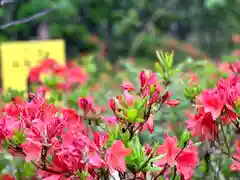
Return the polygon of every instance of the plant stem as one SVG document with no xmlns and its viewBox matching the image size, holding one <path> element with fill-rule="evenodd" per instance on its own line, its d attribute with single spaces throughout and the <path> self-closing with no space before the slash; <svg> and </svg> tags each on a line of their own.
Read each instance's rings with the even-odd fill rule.
<svg viewBox="0 0 240 180">
<path fill-rule="evenodd" d="M 43 165 L 39 166 L 39 165 L 32 161 L 30 162 L 37 167 L 37 168 L 50 173 L 55 174 L 61 174 L 66 177 L 68 177 L 72 174 L 69 172 L 59 172 L 49 168 L 44 165 L 43 167 Z M 16 152 L 18 152 L 25 156 L 26 156 L 26 154 L 20 146 L 17 146 L 15 147 L 11 145 L 9 147 Z"/>
<path fill-rule="evenodd" d="M 172 180 L 175 180 L 176 176 L 176 173 L 177 169 L 175 164 L 174 169 L 174 174 Z"/>
<path fill-rule="evenodd" d="M 224 129 L 222 122 L 220 122 L 220 124 L 222 131 L 224 142 L 226 146 L 228 153 L 229 156 L 231 156 L 231 152 L 228 144 L 226 135 Z"/>
<path fill-rule="evenodd" d="M 158 148 L 154 148 L 149 156 L 143 164 L 139 169 L 138 172 L 140 172 L 149 162 L 152 158 L 155 153 L 156 153 L 157 149 Z"/>
<path fill-rule="evenodd" d="M 158 177 L 163 176 L 163 175 L 165 172 L 170 166 L 167 162 L 164 167 L 160 172 L 154 179 L 155 180 L 157 180 Z M 185 148 L 187 144 L 188 143 L 185 143 L 183 148 L 181 150 L 177 155 L 175 158 L 176 161 L 177 159 L 181 154 Z"/>
<path fill-rule="evenodd" d="M 217 145 L 215 145 L 222 153 L 230 157 L 234 160 L 238 162 L 239 164 L 240 162 L 240 160 L 236 158 L 233 156 L 229 155 L 229 153 L 227 152 L 219 146 Z"/>
</svg>

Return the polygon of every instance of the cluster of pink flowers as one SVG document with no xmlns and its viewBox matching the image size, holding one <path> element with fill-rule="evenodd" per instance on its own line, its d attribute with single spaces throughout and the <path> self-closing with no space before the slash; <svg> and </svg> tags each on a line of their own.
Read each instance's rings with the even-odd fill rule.
<svg viewBox="0 0 240 180">
<path fill-rule="evenodd" d="M 90 132 L 90 129 L 84 125 L 83 118 L 77 114 L 75 110 L 71 109 L 63 109 L 59 110 L 53 105 L 46 104 L 45 91 L 39 91 L 31 102 L 26 102 L 15 104 L 17 111 L 8 113 L 2 118 L 1 122 L 0 139 L 2 143 L 7 139 L 11 142 L 12 137 L 16 131 L 23 132 L 26 138 L 25 143 L 18 145 L 11 144 L 8 148 L 11 153 L 24 156 L 26 161 L 34 163 L 38 169 L 38 175 L 41 175 L 45 179 L 52 179 L 56 180 L 65 177 L 65 179 L 71 179 L 78 176 L 76 175 L 80 172 L 88 171 L 90 179 L 97 179 L 93 168 L 108 168 L 125 170 L 124 157 L 131 153 L 131 149 L 125 148 L 124 144 L 120 141 L 116 141 L 106 150 L 104 151 L 108 137 L 107 133 L 94 132 Z M 49 162 L 48 157 L 52 156 L 53 160 Z M 101 158 L 101 154 L 103 154 L 104 158 Z M 93 139 L 89 138 L 93 135 Z"/>
<path fill-rule="evenodd" d="M 68 63 L 67 66 L 62 66 L 57 63 L 54 59 L 47 59 L 43 61 L 39 65 L 31 69 L 30 73 L 29 74 L 29 79 L 31 83 L 42 83 L 41 75 L 46 74 L 50 75 L 51 74 L 60 78 L 62 80 L 58 83 L 56 88 L 60 90 L 71 90 L 74 85 L 79 84 L 83 84 L 87 81 L 88 77 L 86 73 L 83 68 L 72 62 Z"/>
<path fill-rule="evenodd" d="M 207 89 L 203 91 L 200 95 L 196 97 L 195 104 L 196 114 L 188 113 L 187 128 L 190 130 L 193 136 L 201 137 L 201 140 L 213 141 L 217 141 L 219 139 L 220 133 L 224 133 L 223 130 L 224 126 L 234 126 L 238 131 L 239 127 L 239 122 L 238 120 L 240 111 L 240 77 L 239 73 L 240 71 L 239 60 L 235 63 L 229 65 L 231 72 L 227 79 L 220 79 L 215 89 Z M 236 147 L 236 157 L 238 158 L 233 158 L 234 161 L 232 166 L 231 166 L 233 170 L 240 170 L 240 166 L 239 159 L 240 155 L 239 146 L 238 144 Z M 227 136 L 226 133 L 222 135 Z M 236 141 L 239 142 L 238 138 Z"/>
<path fill-rule="evenodd" d="M 154 130 L 154 115 L 162 106 L 166 105 L 170 107 L 176 106 L 181 102 L 178 100 L 172 100 L 170 92 L 159 85 L 159 81 L 156 75 L 151 72 L 142 71 L 139 75 L 140 90 L 138 92 L 131 82 L 126 82 L 121 85 L 123 93 L 116 97 L 110 98 L 108 104 L 115 116 L 109 117 L 101 117 L 104 123 L 108 127 L 103 131 L 94 131 L 85 123 L 89 113 L 96 113 L 104 110 L 96 105 L 92 97 L 79 98 L 78 105 L 82 113 L 70 108 L 57 108 L 55 105 L 47 103 L 45 87 L 37 90 L 36 94 L 31 94 L 31 101 L 16 100 L 12 104 L 4 106 L 2 110 L 5 114 L 1 117 L 0 126 L 0 141 L 4 148 L 6 144 L 8 151 L 15 156 L 22 156 L 26 161 L 34 164 L 37 170 L 37 176 L 41 176 L 45 180 L 76 179 L 104 179 L 110 177 L 114 172 L 134 174 L 134 178 L 146 179 L 146 174 L 149 172 L 143 170 L 145 166 L 158 167 L 157 171 L 149 174 L 157 179 L 160 176 L 168 177 L 171 172 L 169 171 L 173 168 L 178 172 L 183 180 L 187 180 L 191 178 L 199 160 L 197 150 L 193 143 L 188 139 L 184 141 L 184 145 L 180 146 L 176 137 L 165 135 L 163 144 L 156 147 L 152 147 L 148 144 L 142 145 L 142 150 L 145 154 L 145 163 L 138 169 L 130 170 L 126 161 L 126 157 L 133 156 L 135 151 L 140 151 L 140 149 L 133 149 L 129 145 L 133 138 L 143 131 L 148 129 L 151 134 Z M 122 133 L 129 133 L 128 139 L 111 139 L 109 132 L 111 128 L 118 126 L 122 128 Z M 49 68 L 61 74 L 66 72 L 59 67 L 46 64 L 43 63 L 43 71 Z M 22 133 L 25 138 L 24 142 L 19 143 L 15 142 L 13 138 L 16 133 Z M 38 80 L 40 70 L 39 66 L 32 71 L 31 78 Z M 214 107 L 213 116 L 217 117 L 220 112 Z M 210 107 L 211 102 L 203 104 L 205 108 Z M 71 83 L 75 83 L 78 75 L 71 81 Z M 207 113 L 213 109 L 208 109 L 203 112 Z M 37 72 L 34 77 L 33 72 Z"/>
</svg>

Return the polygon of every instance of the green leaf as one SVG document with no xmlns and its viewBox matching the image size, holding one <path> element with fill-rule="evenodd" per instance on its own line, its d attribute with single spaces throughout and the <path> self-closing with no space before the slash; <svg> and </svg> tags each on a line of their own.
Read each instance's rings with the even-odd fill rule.
<svg viewBox="0 0 240 180">
<path fill-rule="evenodd" d="M 155 87 L 152 83 L 150 86 L 150 95 L 152 96 L 155 91 L 156 88 Z"/>
<path fill-rule="evenodd" d="M 188 142 L 190 139 L 190 132 L 186 130 L 182 133 L 180 140 L 179 144 L 180 142 L 180 147 L 184 148 L 182 147 L 184 147 L 187 142 L 188 144 Z"/>
<path fill-rule="evenodd" d="M 143 123 L 145 120 L 142 118 L 136 118 L 136 122 Z"/>
<path fill-rule="evenodd" d="M 162 66 L 158 63 L 160 62 L 156 62 L 154 65 L 156 70 L 160 73 L 161 76 L 164 76 L 164 72 Z"/>
<path fill-rule="evenodd" d="M 150 160 L 151 164 L 153 162 L 155 162 L 161 159 L 166 155 L 164 154 L 162 155 L 160 155 L 155 157 Z"/>
<path fill-rule="evenodd" d="M 240 113 L 240 98 L 238 98 L 235 102 L 236 111 L 239 115 Z"/>
<path fill-rule="evenodd" d="M 157 57 L 160 62 L 160 63 L 164 68 L 166 64 L 165 62 L 165 59 L 163 57 L 163 53 L 160 51 L 156 51 Z"/>
<path fill-rule="evenodd" d="M 122 139 L 125 145 L 129 140 L 130 135 L 129 131 L 124 132 L 126 133 L 120 133 L 121 139 L 121 141 Z"/>
<path fill-rule="evenodd" d="M 146 167 L 141 171 L 146 172 L 153 172 L 160 171 L 163 169 L 159 167 L 157 167 L 148 166 Z"/>
<path fill-rule="evenodd" d="M 6 168 L 6 166 L 11 164 L 12 161 L 13 163 L 13 155 L 12 157 L 9 153 L 4 150 L 4 151 L 0 153 L 0 171 L 1 171 Z"/>
<path fill-rule="evenodd" d="M 128 134 L 126 133 L 122 133 L 122 131 L 120 125 L 115 125 L 117 126 L 108 127 L 108 131 L 109 139 L 107 143 L 107 146 L 110 147 L 113 143 L 115 140 L 125 140 L 127 138 Z"/>
<path fill-rule="evenodd" d="M 171 69 L 173 64 L 173 60 L 174 52 L 172 51 L 170 55 L 168 53 L 168 58 L 167 65 L 168 63 L 168 68 Z"/>
<path fill-rule="evenodd" d="M 35 175 L 35 168 L 33 164 L 31 163 L 24 163 L 23 171 L 22 175 L 23 173 L 23 177 L 31 177 Z"/>
<path fill-rule="evenodd" d="M 49 87 L 54 89 L 59 82 L 61 82 L 61 79 L 58 77 L 54 75 L 52 76 L 48 76 L 44 78 L 43 83 L 47 85 Z"/>
<path fill-rule="evenodd" d="M 138 115 L 138 113 L 137 109 L 129 109 L 127 112 L 127 117 L 130 122 L 135 122 Z"/>
<path fill-rule="evenodd" d="M 142 161 L 143 163 L 146 157 L 144 150 L 139 140 L 139 137 L 135 136 L 129 143 L 128 141 L 128 148 L 129 146 L 132 150 L 132 151 L 131 155 L 126 157 L 126 161 L 128 165 L 135 170 L 139 169 L 141 167 Z"/>
<path fill-rule="evenodd" d="M 138 113 L 141 113 L 145 108 L 145 106 L 147 102 L 149 97 L 145 97 L 138 107 Z"/>
<path fill-rule="evenodd" d="M 180 72 L 180 70 L 178 69 L 172 69 L 169 74 L 172 76 Z"/>
<path fill-rule="evenodd" d="M 20 145 L 18 144 L 23 144 L 25 141 L 25 136 L 24 132 L 20 131 L 16 131 L 13 136 L 12 139 L 12 140 L 14 143 Z"/>
<path fill-rule="evenodd" d="M 7 93 L 2 96 L 4 97 L 2 97 L 4 102 L 6 103 L 11 101 L 12 99 L 11 100 L 11 95 L 8 93 Z"/>
<path fill-rule="evenodd" d="M 88 172 L 81 172 L 77 174 L 82 180 L 86 180 L 88 175 Z"/>
<path fill-rule="evenodd" d="M 88 73 L 92 73 L 96 71 L 97 69 L 95 64 L 91 63 L 90 63 L 86 66 L 86 70 Z"/>
</svg>

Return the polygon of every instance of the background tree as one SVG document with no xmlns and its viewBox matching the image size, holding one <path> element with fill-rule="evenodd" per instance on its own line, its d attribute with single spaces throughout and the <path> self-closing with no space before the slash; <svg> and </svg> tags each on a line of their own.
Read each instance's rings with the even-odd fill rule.
<svg viewBox="0 0 240 180">
<path fill-rule="evenodd" d="M 112 61 L 118 60 L 120 55 L 124 57 L 129 56 L 136 56 L 140 58 L 150 58 L 154 57 L 155 49 L 159 48 L 164 49 L 168 44 L 170 35 L 177 39 L 180 47 L 184 43 L 190 43 L 200 49 L 211 57 L 218 57 L 222 55 L 227 54 L 232 50 L 231 37 L 232 33 L 239 32 L 240 28 L 240 16 L 238 11 L 240 4 L 238 0 L 223 0 L 219 1 L 213 0 L 169 0 L 171 1 L 157 0 L 150 1 L 144 0 L 124 0 L 120 1 L 108 0 L 101 1 L 93 0 L 50 0 L 39 1 L 37 0 L 14 0 L 9 3 L 3 4 L 0 8 L 0 14 L 1 30 L 0 41 L 15 40 L 26 40 L 37 39 L 38 34 L 38 30 L 44 23 L 48 30 L 50 38 L 65 38 L 67 45 L 67 52 L 69 57 L 74 57 L 83 51 L 92 51 L 97 47 L 90 42 L 89 38 L 96 35 L 105 45 L 105 50 L 109 59 Z M 25 22 L 7 26 L 9 23 L 33 16 L 41 12 L 45 14 Z"/>
</svg>

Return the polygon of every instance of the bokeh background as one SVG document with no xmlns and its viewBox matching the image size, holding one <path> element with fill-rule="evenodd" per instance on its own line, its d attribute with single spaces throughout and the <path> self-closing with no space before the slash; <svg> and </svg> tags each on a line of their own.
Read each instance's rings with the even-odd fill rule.
<svg viewBox="0 0 240 180">
<path fill-rule="evenodd" d="M 124 57 L 134 56 L 143 61 L 147 62 L 154 59 L 155 55 L 155 49 L 176 49 L 179 61 L 187 56 L 199 59 L 208 57 L 214 59 L 218 59 L 229 54 L 235 48 L 232 42 L 232 33 L 240 33 L 240 15 L 239 11 L 240 3 L 238 0 L 153 0 L 123 0 L 119 1 L 109 0 L 100 1 L 96 0 L 1 0 L 0 13 L 0 42 L 8 41 L 62 38 L 66 41 L 67 47 L 67 54 L 69 58 L 73 58 L 84 52 L 93 52 L 100 48 L 106 53 L 104 54 L 110 61 L 115 62 Z M 30 20 L 16 25 L 11 25 L 12 22 L 37 15 Z M 197 49 L 194 51 L 188 44 Z"/>
</svg>

